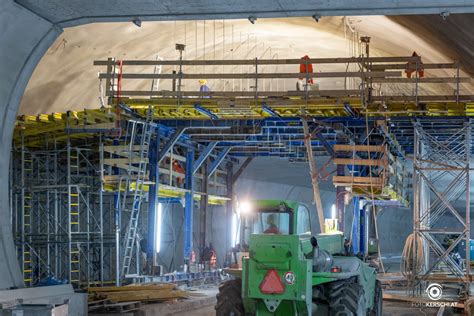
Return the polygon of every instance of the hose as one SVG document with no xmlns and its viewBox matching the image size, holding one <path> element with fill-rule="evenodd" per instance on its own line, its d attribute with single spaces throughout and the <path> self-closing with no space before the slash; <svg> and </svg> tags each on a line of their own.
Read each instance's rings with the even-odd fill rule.
<svg viewBox="0 0 474 316">
<path fill-rule="evenodd" d="M 407 278 L 418 274 L 422 271 L 425 259 L 425 256 L 422 237 L 416 236 L 412 233 L 407 237 L 404 248 L 402 253 L 402 257 L 400 269 L 403 276 Z M 416 255 L 415 253 L 414 246 L 416 250 Z M 416 258 L 413 258 L 415 254 Z"/>
</svg>

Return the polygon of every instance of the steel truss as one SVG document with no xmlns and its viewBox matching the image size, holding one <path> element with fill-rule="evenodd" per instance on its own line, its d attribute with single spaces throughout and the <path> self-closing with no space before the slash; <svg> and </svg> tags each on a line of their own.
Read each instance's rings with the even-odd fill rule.
<svg viewBox="0 0 474 316">
<path fill-rule="evenodd" d="M 458 293 L 465 297 L 469 297 L 470 273 L 470 189 L 469 176 L 471 145 L 471 126 L 467 120 L 460 129 L 437 129 L 430 125 L 428 129 L 420 123 L 415 124 L 414 163 L 414 176 L 413 180 L 414 198 L 414 234 L 417 239 L 422 241 L 423 252 L 425 256 L 422 264 L 415 260 L 411 280 L 414 293 L 422 289 L 421 285 L 425 285 L 428 281 L 439 280 L 439 272 L 448 272 L 448 276 L 444 278 L 442 282 L 460 282 L 462 290 Z M 413 248 L 415 259 L 421 251 L 416 241 Z M 465 252 L 465 259 L 461 260 L 457 254 Z"/>
</svg>

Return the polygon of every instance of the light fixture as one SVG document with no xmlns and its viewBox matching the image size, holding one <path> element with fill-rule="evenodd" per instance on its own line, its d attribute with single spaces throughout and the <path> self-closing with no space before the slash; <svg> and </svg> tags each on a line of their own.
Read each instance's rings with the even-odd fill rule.
<svg viewBox="0 0 474 316">
<path fill-rule="evenodd" d="M 321 15 L 316 14 L 311 17 L 317 22 L 319 22 L 321 18 Z"/>
<path fill-rule="evenodd" d="M 235 247 L 236 244 L 238 239 L 237 240 L 238 224 L 238 218 L 236 213 L 233 213 L 232 216 L 232 221 L 231 234 L 232 238 L 231 245 L 233 247 Z"/>
<path fill-rule="evenodd" d="M 159 254 L 161 247 L 161 240 L 162 220 L 162 203 L 158 203 L 155 214 L 155 252 Z"/>
<path fill-rule="evenodd" d="M 187 45 L 183 44 L 176 43 L 175 46 L 176 50 L 181 51 L 181 52 L 185 50 L 185 46 Z"/>
<path fill-rule="evenodd" d="M 250 212 L 252 208 L 252 207 L 251 203 L 247 201 L 242 201 L 244 202 L 239 203 L 238 208 L 240 214 L 246 214 Z"/>
<path fill-rule="evenodd" d="M 141 27 L 142 23 L 142 22 L 139 18 L 135 18 L 132 22 L 134 24 L 138 27 Z"/>
<path fill-rule="evenodd" d="M 254 16 L 249 16 L 248 19 L 250 22 L 250 23 L 255 24 L 255 23 L 257 20 L 258 19 Z"/>
<path fill-rule="evenodd" d="M 334 204 L 332 204 L 331 211 L 331 219 L 336 219 L 336 205 Z"/>
<path fill-rule="evenodd" d="M 448 16 L 449 18 L 450 13 L 448 11 L 444 11 L 440 13 L 440 17 L 441 16 L 443 20 L 447 20 Z"/>
</svg>

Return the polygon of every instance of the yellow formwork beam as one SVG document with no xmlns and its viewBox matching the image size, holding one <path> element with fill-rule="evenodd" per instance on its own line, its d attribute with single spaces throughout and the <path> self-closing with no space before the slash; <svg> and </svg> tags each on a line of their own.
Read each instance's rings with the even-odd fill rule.
<svg viewBox="0 0 474 316">
<path fill-rule="evenodd" d="M 151 105 L 156 120 L 209 120 L 208 116 L 193 106 L 197 103 L 221 119 L 262 119 L 271 116 L 262 109 L 263 102 L 271 107 L 273 111 L 282 117 L 298 117 L 302 115 L 323 117 L 348 116 L 348 114 L 344 109 L 344 103 L 347 102 L 362 115 L 367 114 L 359 97 L 318 98 L 305 100 L 300 97 L 287 97 L 285 98 L 264 98 L 256 100 L 251 98 L 222 99 L 218 98 L 189 99 L 183 98 L 179 107 L 177 105 L 177 99 L 170 98 L 130 99 L 123 99 L 124 103 L 132 109 L 144 116 Z M 95 136 L 89 133 L 76 133 L 68 134 L 64 129 L 84 128 L 97 126 L 101 124 L 114 122 L 116 114 L 113 107 L 97 109 L 89 109 L 81 111 L 70 111 L 63 113 L 42 114 L 34 116 L 30 115 L 22 115 L 17 118 L 16 127 L 14 133 L 14 142 L 19 144 L 24 136 L 26 145 L 33 147 L 41 147 L 47 140 L 50 144 L 54 141 L 60 142 L 69 138 L 74 139 L 81 139 Z M 368 117 L 384 116 L 388 117 L 405 116 L 474 116 L 474 102 L 438 101 L 418 103 L 410 101 L 397 100 L 393 101 L 387 100 L 383 104 L 379 101 L 369 104 L 367 108 Z"/>
<path fill-rule="evenodd" d="M 188 190 L 181 188 L 167 185 L 159 184 L 159 192 L 158 196 L 161 198 L 184 198 L 185 194 Z M 214 195 L 208 195 L 208 203 L 211 205 L 222 205 L 231 199 L 223 196 Z M 121 188 L 116 187 L 118 185 L 106 184 L 105 183 L 104 188 L 105 191 L 113 192 L 117 190 L 124 191 L 126 187 L 122 184 Z M 202 197 L 203 193 L 195 192 L 194 195 L 194 201 L 200 201 Z M 128 189 L 131 191 L 135 190 L 136 184 L 135 182 L 131 182 Z M 149 185 L 144 184 L 142 188 L 146 193 L 149 189 Z"/>
</svg>

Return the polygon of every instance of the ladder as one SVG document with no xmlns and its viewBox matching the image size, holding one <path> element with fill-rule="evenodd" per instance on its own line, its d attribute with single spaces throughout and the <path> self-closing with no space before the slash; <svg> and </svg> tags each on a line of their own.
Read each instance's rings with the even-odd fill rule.
<svg viewBox="0 0 474 316">
<path fill-rule="evenodd" d="M 129 220 L 124 231 L 123 238 L 120 244 L 121 249 L 120 254 L 121 259 L 117 258 L 117 262 L 121 263 L 120 267 L 117 267 L 117 274 L 121 280 L 129 273 L 134 251 L 136 248 L 137 232 L 141 206 L 145 195 L 144 188 L 144 184 L 149 184 L 147 175 L 148 157 L 149 146 L 154 127 L 152 120 L 153 116 L 151 111 L 145 120 L 127 120 L 121 138 L 112 145 L 106 145 L 102 146 L 102 150 L 101 159 L 102 181 L 105 185 L 112 186 L 116 192 L 119 203 L 118 207 L 121 214 L 129 214 Z"/>
<path fill-rule="evenodd" d="M 126 231 L 123 244 L 123 253 L 121 275 L 122 280 L 129 272 L 137 236 L 137 231 L 141 206 L 144 196 L 144 185 L 146 181 L 148 158 L 148 153 L 153 127 L 149 122 L 141 122 L 135 121 L 133 124 L 130 136 L 129 159 L 132 161 L 139 161 L 136 164 L 137 169 L 129 170 L 128 171 L 129 176 L 134 176 L 128 178 L 128 184 L 127 188 L 133 188 L 133 200 L 130 212 L 130 219 Z M 134 138 L 139 144 L 139 148 L 138 152 L 133 150 L 135 144 L 133 142 Z M 137 160 L 132 160 L 136 158 L 140 158 Z"/>
<path fill-rule="evenodd" d="M 158 78 L 153 78 L 151 86 L 151 91 L 158 91 L 159 89 L 160 79 Z M 162 66 L 161 64 L 159 65 L 155 65 L 153 74 L 161 74 L 162 70 Z M 156 61 L 161 60 L 159 61 L 163 61 L 163 57 L 160 57 L 158 54 L 156 57 Z"/>
<path fill-rule="evenodd" d="M 68 206 L 69 232 L 69 279 L 71 284 L 76 288 L 78 288 L 80 284 L 80 267 L 80 256 L 81 258 L 80 249 L 80 242 L 78 242 L 74 235 L 80 233 L 80 189 L 78 185 L 68 185 Z"/>
<path fill-rule="evenodd" d="M 29 243 L 31 237 L 32 227 L 32 216 L 33 198 L 31 189 L 27 186 L 33 177 L 33 157 L 31 153 L 23 148 L 21 152 L 21 160 L 22 166 L 21 175 L 22 189 L 21 187 L 22 201 L 22 235 L 21 239 L 22 245 L 21 251 L 22 257 L 22 265 L 23 279 L 26 286 L 33 286 L 33 253 Z"/>
</svg>

